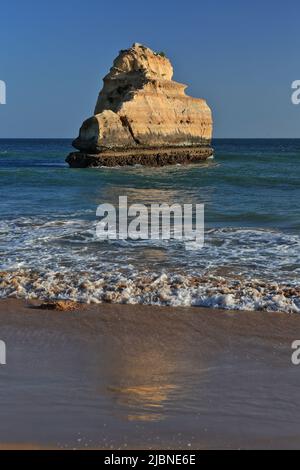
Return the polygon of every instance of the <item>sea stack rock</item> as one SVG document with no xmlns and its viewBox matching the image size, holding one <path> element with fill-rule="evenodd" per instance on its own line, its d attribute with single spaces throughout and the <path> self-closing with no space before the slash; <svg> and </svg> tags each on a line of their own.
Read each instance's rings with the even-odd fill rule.
<svg viewBox="0 0 300 470">
<path fill-rule="evenodd" d="M 156 53 L 141 44 L 134 44 L 131 48 L 121 51 L 109 73 L 104 79 L 104 85 L 99 95 L 94 114 L 82 124 L 78 138 L 72 144 L 79 152 L 71 153 L 66 160 L 71 167 L 87 167 L 129 165 L 139 164 L 153 166 L 201 161 L 211 156 L 213 152 L 211 147 L 212 129 L 212 113 L 205 100 L 190 97 L 185 94 L 186 85 L 173 81 L 173 67 L 163 53 Z"/>
</svg>

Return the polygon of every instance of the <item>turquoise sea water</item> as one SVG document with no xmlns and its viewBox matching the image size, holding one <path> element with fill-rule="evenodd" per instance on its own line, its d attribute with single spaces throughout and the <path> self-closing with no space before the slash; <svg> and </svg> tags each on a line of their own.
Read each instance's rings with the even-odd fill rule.
<svg viewBox="0 0 300 470">
<path fill-rule="evenodd" d="M 0 140 L 0 261 L 1 267 L 0 296 L 8 296 L 50 298 L 69 298 L 86 302 L 115 302 L 172 305 L 196 305 L 229 308 L 278 310 L 300 312 L 299 290 L 300 258 L 300 140 L 214 140 L 215 158 L 199 165 L 154 168 L 132 167 L 128 168 L 70 169 L 64 160 L 72 149 L 70 140 L 54 140 Z M 205 204 L 205 245 L 202 249 L 187 251 L 183 243 L 176 241 L 100 241 L 95 234 L 97 205 L 104 203 L 117 204 L 119 195 L 128 196 L 128 203 Z"/>
</svg>

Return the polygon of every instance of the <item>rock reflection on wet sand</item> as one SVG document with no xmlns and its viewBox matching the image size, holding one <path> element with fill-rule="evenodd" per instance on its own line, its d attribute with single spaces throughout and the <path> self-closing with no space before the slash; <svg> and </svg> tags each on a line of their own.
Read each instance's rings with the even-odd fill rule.
<svg viewBox="0 0 300 470">
<path fill-rule="evenodd" d="M 9 367 L 1 369 L 0 406 L 1 415 L 0 442 L 21 447 L 34 443 L 34 447 L 129 449 L 166 449 L 299 448 L 299 371 L 290 363 L 291 345 L 300 326 L 299 315 L 231 312 L 195 309 L 175 309 L 119 305 L 90 306 L 77 311 L 61 312 L 29 308 L 22 302 L 11 299 L 0 303 L 1 334 L 9 347 Z"/>
<path fill-rule="evenodd" d="M 159 349 L 156 341 L 137 341 L 134 350 L 134 354 L 131 354 L 129 349 L 124 353 L 120 355 L 119 361 L 114 363 L 114 367 L 117 372 L 114 376 L 114 385 L 110 385 L 108 389 L 111 394 L 112 398 L 117 404 L 122 413 L 122 417 L 132 421 L 163 421 L 166 417 L 166 405 L 172 400 L 174 393 L 180 393 L 180 384 L 173 381 L 176 376 L 176 361 L 168 349 L 163 348 Z"/>
<path fill-rule="evenodd" d="M 129 421 L 160 421 L 165 419 L 164 410 L 164 404 L 168 399 L 173 390 L 179 388 L 175 385 L 167 384 L 162 384 L 158 385 L 140 385 L 129 387 L 111 388 L 110 390 L 117 398 L 119 405 L 134 409 L 138 408 L 144 411 L 137 411 L 131 414 L 129 413 L 127 417 Z"/>
</svg>

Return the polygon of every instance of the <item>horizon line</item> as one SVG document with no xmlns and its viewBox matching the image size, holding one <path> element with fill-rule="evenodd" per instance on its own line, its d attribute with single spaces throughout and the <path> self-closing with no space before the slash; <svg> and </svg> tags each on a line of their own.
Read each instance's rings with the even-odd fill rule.
<svg viewBox="0 0 300 470">
<path fill-rule="evenodd" d="M 300 136 L 298 137 L 213 137 L 212 140 L 265 140 L 287 140 L 292 139 L 299 140 Z M 0 140 L 73 140 L 76 138 L 72 137 L 0 137 Z"/>
</svg>

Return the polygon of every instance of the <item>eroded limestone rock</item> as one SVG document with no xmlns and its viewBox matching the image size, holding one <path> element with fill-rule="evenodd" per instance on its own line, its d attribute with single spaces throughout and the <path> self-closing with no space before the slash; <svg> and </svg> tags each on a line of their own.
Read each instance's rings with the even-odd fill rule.
<svg viewBox="0 0 300 470">
<path fill-rule="evenodd" d="M 95 110 L 94 116 L 85 121 L 81 127 L 79 136 L 72 145 L 82 153 L 73 153 L 67 160 L 71 166 L 77 166 L 76 161 L 84 167 L 84 154 L 97 155 L 99 165 L 101 165 L 101 159 L 107 161 L 108 153 L 117 152 L 120 160 L 118 164 L 122 164 L 122 150 L 127 157 L 132 149 L 130 160 L 134 163 L 134 155 L 147 154 L 151 165 L 151 149 L 161 149 L 154 155 L 167 154 L 163 150 L 169 148 L 174 149 L 172 155 L 180 155 L 181 160 L 192 151 L 194 156 L 198 153 L 202 160 L 213 153 L 210 148 L 212 133 L 212 113 L 205 100 L 190 97 L 185 94 L 186 86 L 172 81 L 173 69 L 169 60 L 164 56 L 156 53 L 146 47 L 135 43 L 130 49 L 121 51 L 109 73 L 104 79 L 104 85 L 99 95 Z M 86 166 L 90 166 L 87 159 Z"/>
</svg>

